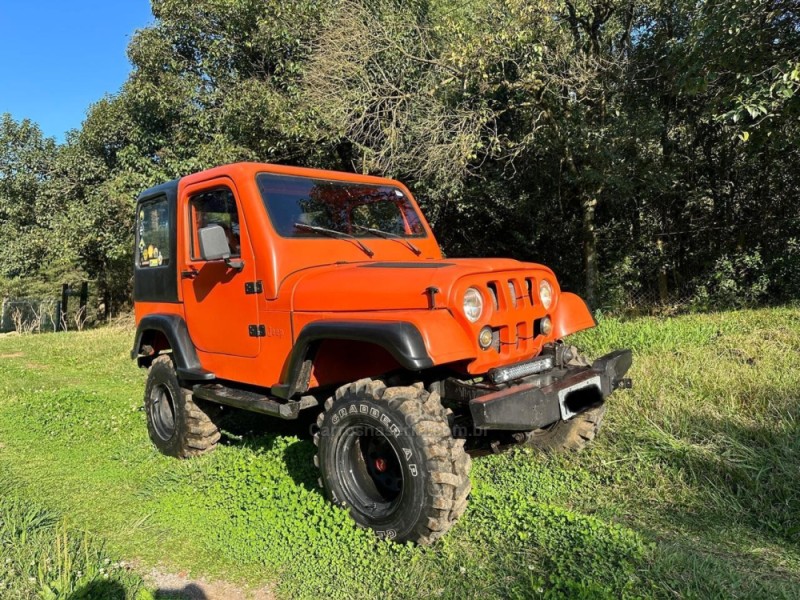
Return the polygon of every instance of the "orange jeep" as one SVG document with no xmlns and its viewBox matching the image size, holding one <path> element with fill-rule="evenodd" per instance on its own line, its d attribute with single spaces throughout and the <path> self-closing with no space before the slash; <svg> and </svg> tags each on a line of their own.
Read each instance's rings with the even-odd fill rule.
<svg viewBox="0 0 800 600">
<path fill-rule="evenodd" d="M 137 331 L 131 357 L 149 370 L 144 399 L 150 438 L 162 453 L 185 458 L 210 450 L 220 439 L 218 421 L 223 405 L 295 420 L 306 410 L 318 414 L 313 430 L 321 484 L 331 501 L 348 508 L 356 522 L 387 538 L 429 543 L 448 530 L 465 509 L 470 489 L 470 459 L 464 444 L 494 448 L 520 442 L 547 450 L 579 448 L 594 438 L 603 417 L 605 400 L 616 388 L 629 386 L 630 350 L 619 350 L 590 363 L 561 339 L 596 324 L 580 297 L 561 291 L 553 271 L 542 265 L 506 259 L 445 259 L 410 190 L 396 180 L 337 172 L 250 163 L 219 167 L 151 188 L 138 197 L 134 291 Z"/>
</svg>

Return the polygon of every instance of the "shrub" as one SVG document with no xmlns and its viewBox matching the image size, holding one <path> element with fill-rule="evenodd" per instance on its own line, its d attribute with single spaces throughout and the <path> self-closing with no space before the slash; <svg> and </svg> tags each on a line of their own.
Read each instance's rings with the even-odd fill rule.
<svg viewBox="0 0 800 600">
<path fill-rule="evenodd" d="M 764 300 L 770 283 L 759 248 L 750 253 L 745 252 L 732 255 L 724 255 L 717 259 L 706 283 L 701 284 L 698 288 L 692 303 L 694 307 L 702 310 L 753 307 Z"/>
</svg>

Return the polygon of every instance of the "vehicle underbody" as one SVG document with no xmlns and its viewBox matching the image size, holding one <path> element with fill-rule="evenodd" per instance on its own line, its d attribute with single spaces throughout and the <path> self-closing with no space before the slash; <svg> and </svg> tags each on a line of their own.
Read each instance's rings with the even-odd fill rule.
<svg viewBox="0 0 800 600">
<path fill-rule="evenodd" d="M 455 376 L 441 377 L 443 372 L 419 373 L 398 372 L 386 374 L 383 380 L 392 384 L 409 386 L 420 384 L 430 391 L 438 393 L 444 405 L 453 411 L 452 426 L 454 436 L 462 438 L 486 438 L 497 448 L 497 440 L 505 440 L 507 444 L 526 440 L 525 433 L 546 427 L 560 421 L 566 421 L 588 409 L 601 405 L 613 391 L 631 387 L 631 380 L 625 376 L 633 361 L 630 350 L 618 350 L 597 359 L 590 364 L 573 348 L 560 343 L 547 346 L 542 354 L 533 359 L 494 370 L 485 376 L 466 379 Z M 197 398 L 286 420 L 299 418 L 303 410 L 320 406 L 333 390 L 324 388 L 312 390 L 296 399 L 287 401 L 271 394 L 269 390 L 227 382 L 193 384 L 192 391 Z"/>
</svg>

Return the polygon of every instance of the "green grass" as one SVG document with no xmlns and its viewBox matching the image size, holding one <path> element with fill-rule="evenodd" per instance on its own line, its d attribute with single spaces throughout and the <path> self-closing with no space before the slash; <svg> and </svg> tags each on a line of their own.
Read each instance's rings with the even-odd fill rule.
<svg viewBox="0 0 800 600">
<path fill-rule="evenodd" d="M 119 562 L 114 562 L 104 553 L 102 544 L 51 513 L 5 493 L 0 499 L 0 596 L 6 600 L 37 598 L 48 600 L 122 600 L 135 597 L 143 600 L 150 597 L 143 587 L 141 578 Z"/>
<path fill-rule="evenodd" d="M 362 596 L 472 598 L 586 597 L 796 598 L 800 590 L 800 309 L 785 308 L 621 322 L 610 318 L 572 340 L 594 356 L 621 346 L 634 349 L 634 389 L 613 396 L 602 433 L 589 451 L 576 455 L 548 457 L 526 450 L 475 459 L 470 509 L 449 535 L 429 549 L 378 541 L 369 531 L 356 528 L 343 511 L 328 504 L 316 488 L 312 443 L 275 423 L 264 432 L 260 421 L 252 421 L 257 433 L 230 440 L 210 455 L 182 463 L 159 455 L 148 442 L 141 404 L 144 376 L 127 357 L 132 334 L 124 329 L 0 338 L 0 474 L 13 483 L 2 491 L 64 515 L 95 539 L 105 540 L 106 553 L 138 564 L 255 585 L 273 581 L 278 596 L 348 598 Z"/>
</svg>

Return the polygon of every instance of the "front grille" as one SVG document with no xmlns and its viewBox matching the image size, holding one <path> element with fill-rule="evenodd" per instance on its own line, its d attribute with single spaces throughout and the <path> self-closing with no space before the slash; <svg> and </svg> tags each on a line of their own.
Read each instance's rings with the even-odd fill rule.
<svg viewBox="0 0 800 600">
<path fill-rule="evenodd" d="M 501 280 L 494 280 L 488 281 L 486 285 L 493 300 L 496 310 L 500 312 L 506 312 L 525 309 L 533 307 L 536 303 L 534 292 L 536 288 L 534 278 L 530 277 L 511 277 Z"/>
<path fill-rule="evenodd" d="M 534 291 L 538 289 L 538 283 L 533 276 L 506 274 L 504 277 L 490 280 L 485 284 L 494 307 L 494 317 L 491 325 L 495 332 L 494 348 L 502 355 L 510 356 L 525 354 L 534 351 L 534 339 L 539 333 L 534 325 L 543 315 Z"/>
</svg>

